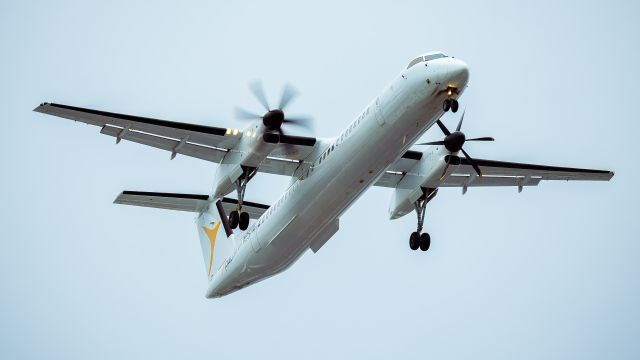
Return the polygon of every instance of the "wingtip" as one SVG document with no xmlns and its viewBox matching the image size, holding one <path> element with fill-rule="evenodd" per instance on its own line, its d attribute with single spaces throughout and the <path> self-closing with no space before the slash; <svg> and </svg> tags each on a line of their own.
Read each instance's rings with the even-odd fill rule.
<svg viewBox="0 0 640 360">
<path fill-rule="evenodd" d="M 43 102 L 38 105 L 38 106 L 33 109 L 33 111 L 40 112 L 42 112 L 43 108 L 48 106 L 52 103 L 48 102 Z"/>
<path fill-rule="evenodd" d="M 122 196 L 124 195 L 124 191 L 122 192 L 120 192 L 114 199 L 112 203 L 113 204 L 122 204 Z"/>
</svg>

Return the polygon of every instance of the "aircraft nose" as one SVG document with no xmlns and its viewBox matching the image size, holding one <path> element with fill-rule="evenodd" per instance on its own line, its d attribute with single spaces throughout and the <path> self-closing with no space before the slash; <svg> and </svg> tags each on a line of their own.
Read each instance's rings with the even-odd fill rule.
<svg viewBox="0 0 640 360">
<path fill-rule="evenodd" d="M 457 59 L 451 58 L 449 64 L 449 68 L 448 72 L 450 81 L 450 86 L 460 89 L 464 89 L 468 82 L 469 78 L 469 70 L 467 65 L 464 61 Z"/>
</svg>

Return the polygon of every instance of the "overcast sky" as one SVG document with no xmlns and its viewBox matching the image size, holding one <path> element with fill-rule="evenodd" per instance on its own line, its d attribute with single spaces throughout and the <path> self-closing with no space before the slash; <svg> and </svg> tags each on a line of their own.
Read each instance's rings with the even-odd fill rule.
<svg viewBox="0 0 640 360">
<path fill-rule="evenodd" d="M 1 1 L 0 6 L 0 94 L 3 156 L 0 255 L 0 358 L 92 359 L 263 358 L 552 359 L 640 358 L 639 199 L 637 87 L 640 80 L 640 9 L 635 1 L 429 2 L 232 2 L 143 2 Z M 216 126 L 242 126 L 232 118 L 233 105 L 260 110 L 246 87 L 251 80 L 261 78 L 273 103 L 287 81 L 302 91 L 290 111 L 314 116 L 316 137 L 329 137 L 339 133 L 417 54 L 438 49 L 469 63 L 471 82 L 460 103 L 467 109 L 463 131 L 469 136 L 495 136 L 497 142 L 467 144 L 469 154 L 479 158 L 614 170 L 616 174 L 610 183 L 545 183 L 518 194 L 515 188 L 471 189 L 462 197 L 460 189 L 444 189 L 427 207 L 426 227 L 433 239 L 428 253 L 410 251 L 407 238 L 416 225 L 414 213 L 394 222 L 387 219 L 390 189 L 371 188 L 341 219 L 340 230 L 317 254 L 307 253 L 286 272 L 221 299 L 205 300 L 206 277 L 192 214 L 111 204 L 121 190 L 209 193 L 216 165 L 180 156 L 171 162 L 166 152 L 100 135 L 98 128 L 30 111 L 44 101 Z M 270 203 L 288 182 L 282 177 L 258 175 L 248 188 L 247 200 Z M 426 133 L 424 141 L 442 137 L 437 128 Z M 454 127 L 458 116 L 447 114 L 442 121 Z"/>
</svg>

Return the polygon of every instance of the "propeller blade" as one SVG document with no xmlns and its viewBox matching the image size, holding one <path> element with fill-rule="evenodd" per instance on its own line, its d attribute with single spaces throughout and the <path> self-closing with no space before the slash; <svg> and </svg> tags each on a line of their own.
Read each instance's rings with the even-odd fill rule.
<svg viewBox="0 0 640 360">
<path fill-rule="evenodd" d="M 475 162 L 465 150 L 461 148 L 461 150 L 465 156 L 469 161 L 474 169 L 481 178 L 483 176 L 481 170 L 477 165 Z"/>
<path fill-rule="evenodd" d="M 284 119 L 283 123 L 302 127 L 307 129 L 312 130 L 313 126 L 312 122 L 312 118 L 308 116 L 301 115 L 301 116 L 288 117 Z"/>
<path fill-rule="evenodd" d="M 466 141 L 494 141 L 496 140 L 492 137 L 480 137 L 478 138 L 466 139 Z"/>
<path fill-rule="evenodd" d="M 298 91 L 289 84 L 286 84 L 284 88 L 283 89 L 279 105 L 278 104 L 278 109 L 283 110 L 290 102 L 290 101 L 298 95 Z"/>
<path fill-rule="evenodd" d="M 466 112 L 466 109 L 465 109 L 462 114 L 461 118 L 456 128 L 456 131 L 460 131 L 462 123 L 463 123 L 464 116 Z"/>
<path fill-rule="evenodd" d="M 431 142 L 421 143 L 415 144 L 418 145 L 444 145 L 447 143 L 443 140 L 439 141 L 435 141 Z"/>
<path fill-rule="evenodd" d="M 437 120 L 437 124 L 445 135 L 447 136 L 451 134 L 450 132 L 444 124 L 439 120 Z"/>
<path fill-rule="evenodd" d="M 238 107 L 234 107 L 234 117 L 239 120 L 254 120 L 262 118 L 262 116 L 243 109 Z"/>
<path fill-rule="evenodd" d="M 253 81 L 249 86 L 250 89 L 253 94 L 266 110 L 267 112 L 271 110 L 266 97 L 262 83 L 259 81 Z"/>
</svg>

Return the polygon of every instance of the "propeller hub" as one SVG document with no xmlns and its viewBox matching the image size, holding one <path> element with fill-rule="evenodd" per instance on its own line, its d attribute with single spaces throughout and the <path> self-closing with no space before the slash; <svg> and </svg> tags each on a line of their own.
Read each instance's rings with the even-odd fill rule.
<svg viewBox="0 0 640 360">
<path fill-rule="evenodd" d="M 464 143 L 467 141 L 494 141 L 493 137 L 487 137 L 473 138 L 467 140 L 465 135 L 460 131 L 464 117 L 464 111 L 454 133 L 451 133 L 445 125 L 439 120 L 435 121 L 445 135 L 444 140 L 424 143 L 418 145 L 444 145 L 446 149 L 453 153 L 461 151 L 479 176 L 483 176 L 480 168 L 471 157 L 463 148 Z M 453 156 L 446 155 L 445 159 L 447 166 L 451 164 L 450 161 L 455 161 Z M 443 174 L 443 178 L 446 174 L 446 168 Z M 459 162 L 459 159 L 456 155 L 455 157 Z"/>
<path fill-rule="evenodd" d="M 275 110 L 271 110 L 264 115 L 262 119 L 264 125 L 268 128 L 279 129 L 285 120 L 284 113 L 282 110 L 277 109 Z"/>
<path fill-rule="evenodd" d="M 446 149 L 453 153 L 457 152 L 461 150 L 466 140 L 465 134 L 460 131 L 455 131 L 445 137 L 445 145 Z"/>
</svg>

